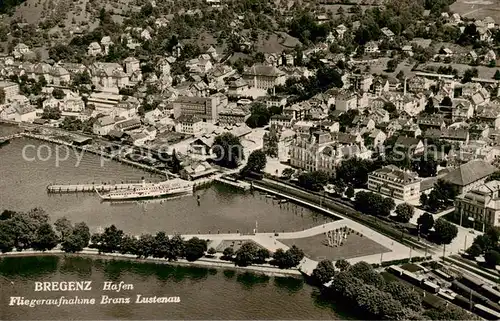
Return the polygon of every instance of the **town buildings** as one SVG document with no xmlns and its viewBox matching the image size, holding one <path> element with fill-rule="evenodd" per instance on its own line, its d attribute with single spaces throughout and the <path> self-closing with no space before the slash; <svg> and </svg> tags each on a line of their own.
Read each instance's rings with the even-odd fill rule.
<svg viewBox="0 0 500 321">
<path fill-rule="evenodd" d="M 402 170 L 393 165 L 390 165 L 379 169 L 369 174 L 368 179 L 368 189 L 388 196 L 408 202 L 418 201 L 420 196 L 420 184 L 421 180 L 412 173 Z"/>
</svg>

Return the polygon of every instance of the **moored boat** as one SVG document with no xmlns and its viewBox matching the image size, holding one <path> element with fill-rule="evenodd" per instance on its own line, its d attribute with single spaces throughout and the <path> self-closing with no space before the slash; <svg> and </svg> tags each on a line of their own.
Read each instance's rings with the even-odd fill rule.
<svg viewBox="0 0 500 321">
<path fill-rule="evenodd" d="M 194 184 L 192 182 L 176 178 L 174 179 L 158 183 L 147 183 L 143 182 L 142 186 L 132 189 L 118 190 L 104 194 L 101 194 L 96 190 L 101 199 L 108 201 L 121 200 L 127 200 L 151 198 L 175 196 L 190 195 L 193 193 L 193 188 Z"/>
</svg>

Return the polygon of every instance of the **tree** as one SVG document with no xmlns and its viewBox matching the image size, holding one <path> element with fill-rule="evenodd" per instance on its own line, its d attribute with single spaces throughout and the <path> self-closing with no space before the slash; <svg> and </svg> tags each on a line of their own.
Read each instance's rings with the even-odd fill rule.
<svg viewBox="0 0 500 321">
<path fill-rule="evenodd" d="M 339 259 L 341 260 L 336 261 L 335 266 L 337 268 L 341 271 L 347 271 L 350 267 L 351 266 L 349 262 L 343 259 Z"/>
<path fill-rule="evenodd" d="M 233 247 L 228 247 L 223 250 L 223 258 L 227 260 L 233 259 L 232 258 L 233 254 L 234 256 L 234 251 Z"/>
<path fill-rule="evenodd" d="M 112 253 L 119 250 L 121 242 L 123 235 L 123 231 L 118 229 L 117 229 L 115 225 L 111 225 L 110 227 L 106 227 L 104 233 L 100 234 L 99 240 L 100 244 L 98 244 L 98 249 L 103 252 L 108 253 Z"/>
<path fill-rule="evenodd" d="M 355 191 L 353 187 L 349 185 L 347 188 L 346 192 L 345 193 L 347 197 L 351 199 L 355 195 Z"/>
<path fill-rule="evenodd" d="M 292 255 L 289 251 L 285 251 L 282 249 L 278 249 L 273 255 L 273 259 L 271 263 L 272 264 L 277 266 L 281 269 L 286 269 L 290 268 L 294 266 L 294 259 Z"/>
<path fill-rule="evenodd" d="M 368 178 L 368 174 L 374 169 L 373 167 L 374 165 L 372 161 L 358 158 L 350 158 L 343 161 L 337 170 L 336 174 L 336 178 L 343 181 L 344 183 L 349 184 L 356 188 L 363 188 L 367 184 Z"/>
<path fill-rule="evenodd" d="M 58 243 L 58 237 L 52 227 L 49 223 L 44 223 L 38 228 L 35 239 L 32 245 L 33 249 L 43 251 L 50 250 L 54 248 Z"/>
<path fill-rule="evenodd" d="M 71 223 L 66 217 L 64 217 L 57 219 L 54 224 L 55 228 L 55 229 L 59 234 L 59 239 L 62 241 L 66 239 L 66 237 L 69 237 L 73 232 L 73 227 Z"/>
<path fill-rule="evenodd" d="M 439 218 L 436 222 L 434 226 L 435 231 L 433 234 L 433 241 L 437 243 L 438 244 L 450 244 L 455 237 L 457 236 L 458 232 L 458 228 L 453 224 L 449 222 L 442 218 Z"/>
<path fill-rule="evenodd" d="M 235 254 L 236 254 L 234 261 L 237 266 L 246 266 L 251 265 L 254 261 L 257 255 L 258 248 L 255 243 L 251 242 L 246 242 L 237 250 Z"/>
<path fill-rule="evenodd" d="M 500 80 L 500 69 L 497 69 L 495 73 L 493 78 L 496 80 Z"/>
<path fill-rule="evenodd" d="M 424 213 L 417 219 L 417 223 L 419 226 L 419 231 L 424 233 L 428 233 L 428 232 L 434 225 L 434 219 L 431 213 Z"/>
<path fill-rule="evenodd" d="M 247 171 L 257 172 L 261 172 L 265 167 L 267 161 L 265 153 L 261 150 L 255 150 L 249 155 L 247 163 L 245 167 Z"/>
<path fill-rule="evenodd" d="M 475 258 L 483 253 L 483 251 L 479 245 L 477 244 L 472 244 L 466 251 L 466 252 L 470 257 Z"/>
<path fill-rule="evenodd" d="M 428 198 L 427 194 L 423 193 L 420 196 L 419 201 L 420 199 L 420 204 L 425 207 L 427 204 Z"/>
<path fill-rule="evenodd" d="M 256 103 L 251 106 L 251 113 L 250 117 L 246 120 L 246 123 L 249 127 L 254 128 L 266 126 L 269 122 L 271 116 L 272 116 L 268 108 L 264 104 L 260 103 Z"/>
<path fill-rule="evenodd" d="M 304 257 L 304 252 L 295 245 L 292 245 L 287 251 L 288 253 L 289 251 L 292 256 L 293 261 L 294 265 L 292 266 L 297 266 Z"/>
<path fill-rule="evenodd" d="M 13 235 L 12 228 L 10 221 L 0 221 L 0 250 L 2 253 L 6 253 L 12 251 L 15 245 L 15 236 Z"/>
<path fill-rule="evenodd" d="M 72 229 L 70 234 L 65 236 L 61 245 L 63 250 L 63 251 L 71 253 L 79 252 L 89 245 L 90 239 L 90 232 L 89 228 L 86 223 L 81 222 L 76 224 Z"/>
<path fill-rule="evenodd" d="M 200 258 L 204 255 L 205 251 L 207 251 L 207 242 L 196 237 L 192 238 L 186 242 L 184 251 L 186 259 L 189 261 L 195 261 Z"/>
<path fill-rule="evenodd" d="M 496 267 L 494 266 L 500 265 L 500 253 L 494 250 L 489 250 L 491 251 L 486 252 L 484 256 L 485 262 L 489 267 L 494 268 Z"/>
<path fill-rule="evenodd" d="M 314 269 L 312 274 L 311 276 L 316 284 L 321 285 L 325 284 L 326 283 L 332 279 L 335 274 L 335 269 L 331 260 L 324 260 L 320 262 L 319 262 L 315 269 Z"/>
<path fill-rule="evenodd" d="M 243 148 L 239 138 L 230 133 L 225 133 L 216 137 L 214 141 L 214 145 L 213 150 L 216 155 L 216 163 L 222 166 L 230 168 L 236 168 L 241 160 L 244 158 L 243 152 Z"/>
<path fill-rule="evenodd" d="M 166 258 L 170 261 L 176 261 L 179 257 L 183 256 L 184 252 L 185 243 L 181 236 L 179 235 L 175 235 L 169 240 L 168 253 L 166 254 Z"/>
<path fill-rule="evenodd" d="M 402 203 L 397 206 L 395 211 L 397 216 L 397 218 L 400 222 L 407 223 L 408 223 L 413 216 L 414 214 L 414 207 L 410 205 L 407 203 Z"/>
<path fill-rule="evenodd" d="M 298 184 L 302 187 L 309 190 L 314 191 L 318 191 L 322 190 L 324 185 L 328 182 L 329 176 L 326 172 L 320 171 L 315 171 L 313 172 L 306 172 L 299 175 L 298 180 Z"/>
<path fill-rule="evenodd" d="M 392 295 L 393 298 L 398 301 L 404 306 L 409 308 L 415 311 L 420 311 L 422 306 L 422 300 L 418 292 L 414 291 L 411 287 L 399 282 L 387 282 L 384 290 Z"/>
<path fill-rule="evenodd" d="M 214 256 L 217 252 L 215 248 L 212 247 L 208 249 L 207 254 L 211 256 Z"/>
<path fill-rule="evenodd" d="M 394 200 L 391 198 L 386 198 L 376 193 L 363 191 L 359 191 L 355 196 L 354 204 L 356 209 L 361 212 L 367 214 L 378 216 L 388 216 L 395 206 Z"/>
<path fill-rule="evenodd" d="M 257 251 L 256 256 L 253 263 L 261 264 L 266 263 L 267 259 L 270 258 L 270 253 L 267 249 L 263 248 L 259 248 Z"/>
<path fill-rule="evenodd" d="M 6 97 L 4 89 L 2 89 L 4 88 L 0 89 L 0 104 L 4 104 L 5 103 L 5 99 Z"/>
<path fill-rule="evenodd" d="M 175 173 L 179 173 L 179 172 L 182 168 L 181 163 L 178 157 L 175 149 L 173 149 L 171 163 L 172 172 Z"/>
<path fill-rule="evenodd" d="M 56 107 L 52 108 L 48 107 L 44 109 L 41 118 L 44 119 L 49 119 L 56 120 L 60 119 L 61 115 L 61 111 Z"/>
<path fill-rule="evenodd" d="M 154 256 L 157 251 L 156 247 L 157 243 L 156 242 L 155 237 L 150 234 L 144 234 L 139 237 L 139 239 L 137 243 L 137 252 L 136 254 L 138 257 L 147 258 L 151 256 Z M 121 243 L 123 239 L 123 236 L 120 242 L 120 250 L 121 248 Z"/>
<path fill-rule="evenodd" d="M 389 72 L 394 72 L 396 69 L 399 63 L 396 59 L 392 59 L 387 62 L 386 70 Z"/>
<path fill-rule="evenodd" d="M 282 172 L 282 177 L 286 179 L 290 179 L 293 175 L 295 172 L 296 171 L 292 168 L 285 168 Z"/>
<path fill-rule="evenodd" d="M 54 88 L 52 92 L 52 96 L 56 99 L 63 99 L 65 96 L 65 94 L 63 90 L 58 88 Z"/>
</svg>

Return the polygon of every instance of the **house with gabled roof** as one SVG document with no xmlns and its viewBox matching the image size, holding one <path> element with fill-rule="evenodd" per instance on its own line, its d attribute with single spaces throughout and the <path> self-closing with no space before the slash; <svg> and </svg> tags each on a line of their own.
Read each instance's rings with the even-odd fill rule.
<svg viewBox="0 0 500 321">
<path fill-rule="evenodd" d="M 498 170 L 496 167 L 483 160 L 474 160 L 462 165 L 455 169 L 451 171 L 441 179 L 455 186 L 460 194 L 466 193 L 471 190 L 478 187 L 483 184 L 487 178 Z"/>
<path fill-rule="evenodd" d="M 421 180 L 413 173 L 399 169 L 399 168 L 393 165 L 389 165 L 374 171 L 368 175 L 368 189 L 387 196 L 409 202 L 418 200 L 420 196 L 420 184 Z"/>
</svg>

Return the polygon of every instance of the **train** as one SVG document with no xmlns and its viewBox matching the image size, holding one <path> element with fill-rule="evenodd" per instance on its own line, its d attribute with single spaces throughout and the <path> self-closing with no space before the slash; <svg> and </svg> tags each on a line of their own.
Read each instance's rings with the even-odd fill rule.
<svg viewBox="0 0 500 321">
<path fill-rule="evenodd" d="M 500 320 L 500 314 L 499 312 L 484 306 L 480 304 L 475 304 L 473 310 L 473 312 L 482 317 L 488 320 Z"/>
<path fill-rule="evenodd" d="M 424 278 L 413 273 L 405 270 L 397 266 L 390 266 L 388 269 L 389 272 L 398 276 L 412 284 L 423 288 L 427 291 L 434 294 L 438 293 L 440 289 L 439 285 L 427 280 Z"/>
</svg>

